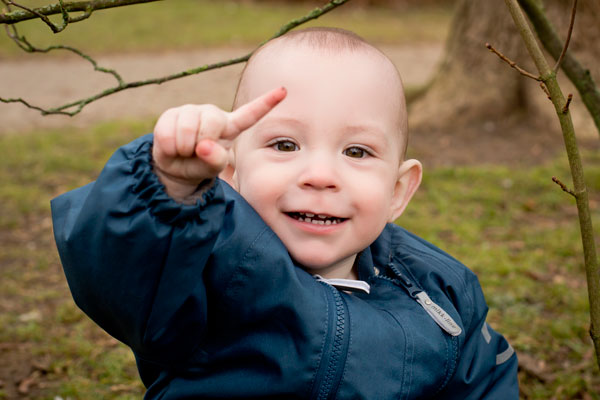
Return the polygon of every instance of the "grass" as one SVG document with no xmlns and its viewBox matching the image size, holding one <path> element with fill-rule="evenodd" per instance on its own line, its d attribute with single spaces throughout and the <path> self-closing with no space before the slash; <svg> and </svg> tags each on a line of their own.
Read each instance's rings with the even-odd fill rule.
<svg viewBox="0 0 600 400">
<path fill-rule="evenodd" d="M 489 166 L 442 168 L 426 174 L 423 185 L 401 221 L 404 226 L 445 249 L 469 266 L 478 274 L 491 309 L 488 321 L 505 335 L 523 358 L 533 358 L 543 370 L 548 382 L 541 382 L 525 372 L 520 373 L 523 397 L 535 399 L 564 398 L 581 398 L 585 392 L 595 399 L 599 398 L 600 381 L 593 354 L 593 347 L 588 334 L 589 320 L 585 275 L 574 201 L 549 180 L 554 175 L 568 177 L 568 163 L 562 158 L 546 165 L 532 168 Z M 592 207 L 596 222 L 600 214 L 600 154 L 587 154 L 587 183 L 592 196 Z M 600 237 L 600 231 L 596 223 L 596 237 Z"/>
<path fill-rule="evenodd" d="M 573 200 L 549 181 L 552 175 L 568 177 L 567 162 L 561 158 L 541 166 L 531 167 L 482 166 L 443 168 L 427 171 L 421 188 L 400 221 L 402 225 L 451 253 L 478 273 L 491 309 L 488 320 L 494 328 L 505 334 L 522 358 L 533 360 L 534 372 L 520 372 L 522 399 L 562 399 L 599 398 L 600 380 L 587 330 L 589 321 L 581 248 Z M 70 129 L 5 135 L 0 137 L 0 242 L 0 274 L 0 350 L 7 361 L 0 368 L 0 380 L 4 381 L 0 399 L 16 396 L 16 384 L 27 378 L 33 380 L 26 393 L 30 399 L 51 399 L 58 395 L 64 399 L 140 399 L 143 390 L 130 352 L 95 326 L 73 304 L 61 270 L 52 237 L 48 200 L 59 194 L 93 180 L 109 156 L 117 147 L 150 130 L 150 121 L 101 124 L 87 130 Z M 600 221 L 600 154 L 586 153 L 586 170 L 595 221 Z"/>
<path fill-rule="evenodd" d="M 132 399 L 141 397 L 143 391 L 132 356 L 126 348 L 99 330 L 77 309 L 69 295 L 53 241 L 49 211 L 49 199 L 62 192 L 88 182 L 96 176 L 101 165 L 117 146 L 129 140 L 135 132 L 147 132 L 152 127 L 147 123 L 101 124 L 88 133 L 73 130 L 36 132 L 3 136 L 0 140 L 0 148 L 4 154 L 0 163 L 0 202 L 4 205 L 0 211 L 0 226 L 2 278 L 0 282 L 0 344 L 7 344 L 6 362 L 24 367 L 15 371 L 8 371 L 0 367 L 0 378 L 3 382 L 4 399 L 17 397 L 15 384 L 31 378 L 34 382 L 27 393 L 30 398 L 40 399 L 60 397 L 64 399 Z"/>
<path fill-rule="evenodd" d="M 58 34 L 52 34 L 49 28 L 39 20 L 28 21 L 18 24 L 20 33 L 25 36 L 36 46 L 43 47 L 55 44 L 71 45 L 91 54 L 140 51 L 141 52 L 195 49 L 213 46 L 254 46 L 271 36 L 286 22 L 306 14 L 314 5 L 298 3 L 286 4 L 249 4 L 225 0 L 218 1 L 200 0 L 171 0 L 98 11 L 88 20 L 73 24 Z M 353 30 L 373 42 L 383 44 L 438 42 L 444 40 L 451 17 L 451 10 L 446 7 L 415 7 L 393 12 L 383 9 L 362 10 L 346 5 L 304 26 L 319 25 L 337 26 Z M 3 33 L 0 37 L 0 57 L 15 57 L 24 53 Z M 38 0 L 25 3 L 31 6 L 51 3 Z"/>
</svg>

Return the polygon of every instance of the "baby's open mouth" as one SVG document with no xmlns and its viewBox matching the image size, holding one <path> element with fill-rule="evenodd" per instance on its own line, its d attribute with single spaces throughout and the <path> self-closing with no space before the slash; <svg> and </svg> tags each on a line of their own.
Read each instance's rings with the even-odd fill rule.
<svg viewBox="0 0 600 400">
<path fill-rule="evenodd" d="M 288 212 L 287 215 L 301 222 L 310 223 L 320 225 L 334 225 L 343 222 L 348 218 L 342 218 L 321 214 L 317 214 L 306 212 Z"/>
</svg>

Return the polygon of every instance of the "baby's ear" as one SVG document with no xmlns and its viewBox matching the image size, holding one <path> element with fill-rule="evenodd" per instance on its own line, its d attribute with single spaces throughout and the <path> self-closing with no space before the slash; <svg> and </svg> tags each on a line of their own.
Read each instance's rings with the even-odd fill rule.
<svg viewBox="0 0 600 400">
<path fill-rule="evenodd" d="M 420 162 L 413 159 L 405 160 L 399 168 L 398 179 L 395 186 L 390 212 L 389 222 L 393 222 L 402 214 L 421 182 L 422 176 L 422 166 Z"/>
</svg>

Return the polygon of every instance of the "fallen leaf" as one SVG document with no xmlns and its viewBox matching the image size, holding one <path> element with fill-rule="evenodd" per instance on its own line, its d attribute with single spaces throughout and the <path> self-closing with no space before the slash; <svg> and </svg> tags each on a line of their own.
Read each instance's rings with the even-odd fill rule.
<svg viewBox="0 0 600 400">
<path fill-rule="evenodd" d="M 34 371 L 30 376 L 24 379 L 19 383 L 18 388 L 18 392 L 21 394 L 26 394 L 28 393 L 31 386 L 36 384 L 36 382 L 40 376 L 41 375 L 40 371 Z"/>
<path fill-rule="evenodd" d="M 40 321 L 42 318 L 41 312 L 38 310 L 34 310 L 27 313 L 22 314 L 18 316 L 19 321 L 23 322 Z"/>
</svg>

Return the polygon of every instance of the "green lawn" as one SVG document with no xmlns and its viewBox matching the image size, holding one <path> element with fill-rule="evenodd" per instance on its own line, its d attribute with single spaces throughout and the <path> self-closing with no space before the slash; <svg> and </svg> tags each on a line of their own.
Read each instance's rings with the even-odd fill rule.
<svg viewBox="0 0 600 400">
<path fill-rule="evenodd" d="M 301 4 L 248 4 L 224 0 L 168 0 L 99 11 L 93 14 L 90 19 L 69 26 L 60 34 L 52 34 L 49 28 L 39 20 L 28 21 L 18 25 L 21 34 L 26 36 L 33 44 L 42 47 L 58 43 L 74 46 L 91 54 L 138 51 L 145 52 L 204 48 L 210 46 L 241 46 L 256 45 L 272 35 L 286 22 L 306 14 L 315 5 Z M 413 7 L 400 12 L 381 9 L 362 10 L 345 5 L 304 26 L 319 25 L 338 26 L 353 30 L 376 43 L 418 43 L 444 41 L 451 17 L 450 8 L 430 7 Z M 2 31 L 0 35 L 0 57 L 12 57 L 23 54 Z M 48 4 L 53 2 L 36 0 L 24 4 Z"/>
<path fill-rule="evenodd" d="M 536 362 L 541 378 L 525 372 L 520 373 L 523 399 L 562 399 L 599 398 L 600 381 L 588 332 L 588 306 L 574 201 L 549 180 L 554 174 L 568 181 L 567 162 L 562 158 L 538 167 L 475 166 L 429 170 L 417 195 L 399 222 L 405 227 L 445 249 L 478 273 L 491 308 L 489 321 L 492 326 L 506 335 L 519 354 Z M 52 399 L 56 396 L 74 399 L 119 399 L 140 398 L 143 392 L 132 357 L 127 349 L 104 334 L 74 306 L 64 279 L 53 242 L 49 212 L 49 200 L 60 193 L 93 180 L 111 153 L 119 146 L 151 129 L 150 121 L 107 123 L 84 130 L 73 129 L 13 134 L 0 137 L 0 227 L 2 276 L 0 282 L 0 350 L 9 362 L 34 365 L 34 383 L 28 389 L 30 399 Z M 592 205 L 597 231 L 600 226 L 600 154 L 585 152 L 587 178 L 592 195 Z M 4 363 L 0 368 L 0 398 L 9 398 L 14 385 Z"/>
</svg>

